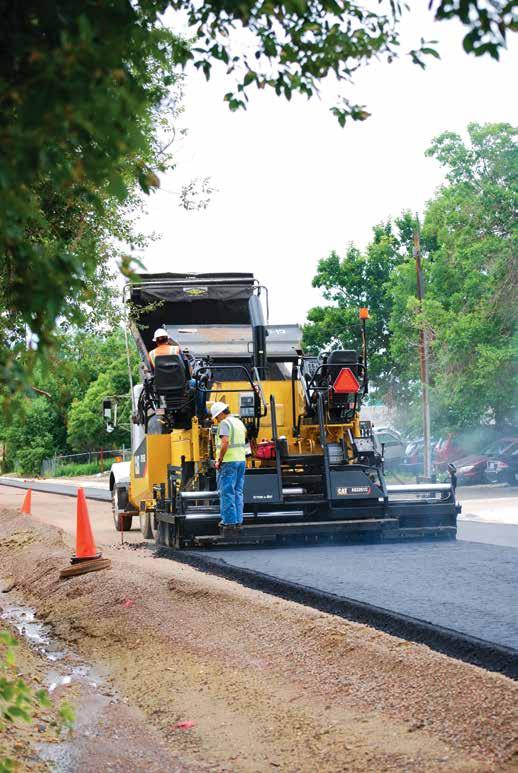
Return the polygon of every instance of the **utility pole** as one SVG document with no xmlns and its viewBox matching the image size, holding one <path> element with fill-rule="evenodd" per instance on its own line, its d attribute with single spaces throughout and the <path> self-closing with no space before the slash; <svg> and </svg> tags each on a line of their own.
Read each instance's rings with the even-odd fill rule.
<svg viewBox="0 0 518 773">
<path fill-rule="evenodd" d="M 422 388 L 423 424 L 424 448 L 424 477 L 429 479 L 431 475 L 430 421 L 429 390 L 428 355 L 428 339 L 427 332 L 424 325 L 420 325 L 419 337 L 420 376 Z M 419 303 L 419 312 L 422 312 L 424 293 L 424 284 L 421 258 L 420 229 L 419 218 L 416 214 L 416 226 L 414 230 L 413 241 L 413 252 L 416 265 L 417 287 L 417 296 Z"/>
</svg>

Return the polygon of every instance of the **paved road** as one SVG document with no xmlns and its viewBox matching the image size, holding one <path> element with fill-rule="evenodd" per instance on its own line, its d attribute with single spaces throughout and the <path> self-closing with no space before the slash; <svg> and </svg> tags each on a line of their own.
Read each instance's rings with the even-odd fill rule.
<svg viewBox="0 0 518 773">
<path fill-rule="evenodd" d="M 468 486 L 459 488 L 457 492 L 458 498 L 462 505 L 462 513 L 459 520 L 468 520 L 481 522 L 514 524 L 518 526 L 518 488 L 504 485 L 492 485 L 488 486 Z"/>
<path fill-rule="evenodd" d="M 5 476 L 0 478 L 0 485 L 21 489 L 27 489 L 31 488 L 34 491 L 50 493 L 76 497 L 79 485 L 84 488 L 86 498 L 102 501 L 111 501 L 111 495 L 106 482 L 101 483 L 78 481 L 64 481 L 60 482 L 29 479 L 10 478 Z"/>
<path fill-rule="evenodd" d="M 468 520 L 458 522 L 458 526 L 457 539 L 471 542 L 476 542 L 514 548 L 518 548 L 518 525 L 514 525 L 473 521 Z"/>
<path fill-rule="evenodd" d="M 474 542 L 460 541 L 444 543 L 433 542 L 404 544 L 361 545 L 269 549 L 213 550 L 205 554 L 212 560 L 222 561 L 231 566 L 263 573 L 272 577 L 345 598 L 370 604 L 504 646 L 518 649 L 518 549 Z"/>
</svg>

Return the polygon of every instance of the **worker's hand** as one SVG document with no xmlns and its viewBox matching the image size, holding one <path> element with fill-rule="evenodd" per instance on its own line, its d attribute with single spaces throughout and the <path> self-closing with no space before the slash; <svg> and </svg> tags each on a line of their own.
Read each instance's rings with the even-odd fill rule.
<svg viewBox="0 0 518 773">
<path fill-rule="evenodd" d="M 221 467 L 221 461 L 217 460 L 216 459 L 215 468 L 218 472 L 219 471 Z"/>
</svg>

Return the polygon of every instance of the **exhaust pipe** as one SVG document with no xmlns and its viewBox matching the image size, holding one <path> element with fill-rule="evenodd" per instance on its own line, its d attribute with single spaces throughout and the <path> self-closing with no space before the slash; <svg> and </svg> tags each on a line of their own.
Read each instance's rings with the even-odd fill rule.
<svg viewBox="0 0 518 773">
<path fill-rule="evenodd" d="M 261 379 L 265 379 L 265 370 L 267 362 L 266 347 L 266 338 L 267 332 L 261 303 L 258 295 L 252 295 L 249 299 L 249 310 L 253 336 L 253 357 L 254 365 Z"/>
</svg>

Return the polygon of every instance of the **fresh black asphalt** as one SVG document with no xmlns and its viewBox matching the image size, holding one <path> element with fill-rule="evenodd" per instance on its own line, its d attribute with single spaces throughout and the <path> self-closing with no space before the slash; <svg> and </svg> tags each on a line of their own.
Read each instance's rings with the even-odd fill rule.
<svg viewBox="0 0 518 773">
<path fill-rule="evenodd" d="M 518 649 L 518 549 L 461 540 L 454 542 L 433 542 L 389 544 L 314 546 L 272 549 L 210 550 L 210 561 L 218 560 L 234 567 L 250 570 L 329 594 L 366 603 L 509 648 Z"/>
</svg>

